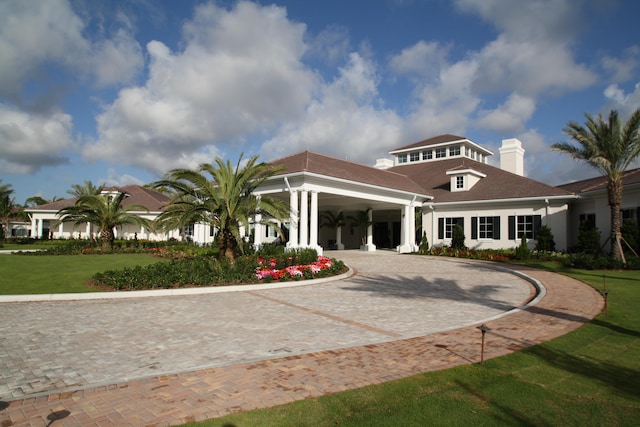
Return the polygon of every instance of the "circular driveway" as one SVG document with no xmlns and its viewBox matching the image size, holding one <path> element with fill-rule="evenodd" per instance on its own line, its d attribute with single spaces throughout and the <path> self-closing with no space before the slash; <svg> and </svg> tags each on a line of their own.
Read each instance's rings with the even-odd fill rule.
<svg viewBox="0 0 640 427">
<path fill-rule="evenodd" d="M 446 259 L 401 255 L 382 251 L 370 253 L 344 251 L 327 254 L 344 260 L 356 273 L 347 279 L 293 287 L 179 296 L 69 301 L 13 302 L 0 304 L 0 399 L 9 400 L 58 391 L 125 382 L 139 378 L 300 354 L 399 340 L 462 327 L 495 318 L 529 301 L 534 295 L 533 285 L 520 277 L 487 264 Z"/>
</svg>

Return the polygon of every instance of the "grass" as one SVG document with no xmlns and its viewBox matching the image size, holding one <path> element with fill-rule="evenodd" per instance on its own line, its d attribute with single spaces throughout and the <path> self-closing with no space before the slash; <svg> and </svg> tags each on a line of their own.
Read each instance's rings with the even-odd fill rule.
<svg viewBox="0 0 640 427">
<path fill-rule="evenodd" d="M 640 426 L 640 283 L 640 273 L 636 271 L 598 271 L 568 270 L 550 262 L 538 266 L 568 274 L 602 291 L 605 274 L 609 298 L 609 310 L 578 330 L 544 344 L 486 362 L 482 365 L 470 365 L 415 376 L 404 379 L 270 408 L 235 414 L 225 417 L 187 425 L 191 427 L 231 426 L 412 426 L 435 425 L 458 426 L 556 426 Z"/>
<path fill-rule="evenodd" d="M 36 244 L 31 244 L 27 245 L 23 244 L 5 243 L 0 246 L 0 250 L 5 251 L 22 251 L 36 249 L 46 249 L 50 247 L 50 245 Z"/>
<path fill-rule="evenodd" d="M 76 292 L 89 292 L 96 291 L 85 284 L 95 273 L 113 269 L 156 263 L 162 260 L 147 254 L 124 254 L 77 256 L 25 256 L 0 254 L 0 295 L 65 293 Z"/>
</svg>

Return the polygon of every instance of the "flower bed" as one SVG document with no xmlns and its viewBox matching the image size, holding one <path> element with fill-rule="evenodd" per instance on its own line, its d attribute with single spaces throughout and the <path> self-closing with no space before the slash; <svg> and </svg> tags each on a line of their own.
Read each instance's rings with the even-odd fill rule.
<svg viewBox="0 0 640 427">
<path fill-rule="evenodd" d="M 256 279 L 268 282 L 274 280 L 291 280 L 310 279 L 317 275 L 323 271 L 331 269 L 334 265 L 334 260 L 323 256 L 319 256 L 317 261 L 306 265 L 290 265 L 284 268 L 276 269 L 277 262 L 275 258 L 267 260 L 260 258 L 258 260 L 259 266 L 256 270 Z"/>
</svg>

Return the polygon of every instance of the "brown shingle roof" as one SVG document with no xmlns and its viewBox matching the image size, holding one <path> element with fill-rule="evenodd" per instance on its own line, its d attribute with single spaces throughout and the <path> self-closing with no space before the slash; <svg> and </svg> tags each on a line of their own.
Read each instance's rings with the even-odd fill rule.
<svg viewBox="0 0 640 427">
<path fill-rule="evenodd" d="M 428 193 L 434 196 L 433 203 L 491 200 L 522 198 L 563 196 L 571 197 L 572 193 L 563 189 L 553 187 L 519 175 L 511 173 L 490 165 L 468 159 L 457 158 L 423 163 L 419 163 L 397 166 L 390 169 L 392 171 L 405 174 L 414 181 L 422 185 Z M 451 192 L 450 187 L 450 176 L 446 175 L 447 170 L 455 170 L 463 165 L 464 160 L 464 169 L 472 169 L 486 175 L 468 191 Z"/>
<path fill-rule="evenodd" d="M 422 187 L 405 175 L 388 170 L 384 170 L 312 152 L 306 151 L 276 160 L 270 163 L 275 166 L 284 166 L 285 170 L 277 175 L 282 175 L 300 172 L 307 172 L 377 186 L 423 195 L 430 195 Z"/>
<path fill-rule="evenodd" d="M 156 212 L 161 211 L 164 205 L 170 198 L 162 193 L 137 185 L 128 185 L 121 187 L 108 187 L 103 190 L 110 191 L 126 192 L 129 196 L 122 201 L 123 206 L 134 205 L 140 205 L 145 207 L 151 212 Z M 29 208 L 27 211 L 58 211 L 64 208 L 69 207 L 74 205 L 78 198 L 73 198 L 65 199 L 42 205 Z"/>
<path fill-rule="evenodd" d="M 585 192 L 601 190 L 606 190 L 608 179 L 604 176 L 597 177 L 560 185 L 557 187 L 559 188 L 579 194 Z M 622 179 L 624 185 L 636 184 L 640 183 L 640 168 L 631 170 L 625 172 Z"/>
</svg>

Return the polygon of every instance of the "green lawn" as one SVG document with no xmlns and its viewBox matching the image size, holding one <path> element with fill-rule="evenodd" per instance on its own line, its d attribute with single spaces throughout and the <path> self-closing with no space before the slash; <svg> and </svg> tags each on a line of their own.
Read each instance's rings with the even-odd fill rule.
<svg viewBox="0 0 640 427">
<path fill-rule="evenodd" d="M 547 343 L 506 356 L 487 361 L 482 365 L 469 365 L 438 372 L 423 374 L 400 380 L 266 409 L 241 413 L 189 426 L 344 426 L 417 426 L 432 425 L 455 426 L 604 426 L 640 426 L 640 309 L 640 272 L 562 271 L 589 283 L 601 290 L 605 274 L 609 297 L 609 313 L 598 316 L 595 320 L 576 331 Z M 552 264 L 544 264 L 548 268 L 563 270 Z"/>
<path fill-rule="evenodd" d="M 128 254 L 69 256 L 55 256 L 51 255 L 35 256 L 27 256 L 0 254 L 0 295 L 19 294 L 37 294 L 83 292 L 95 291 L 84 284 L 96 273 L 112 269 L 150 264 L 162 261 L 147 254 Z"/>
</svg>

